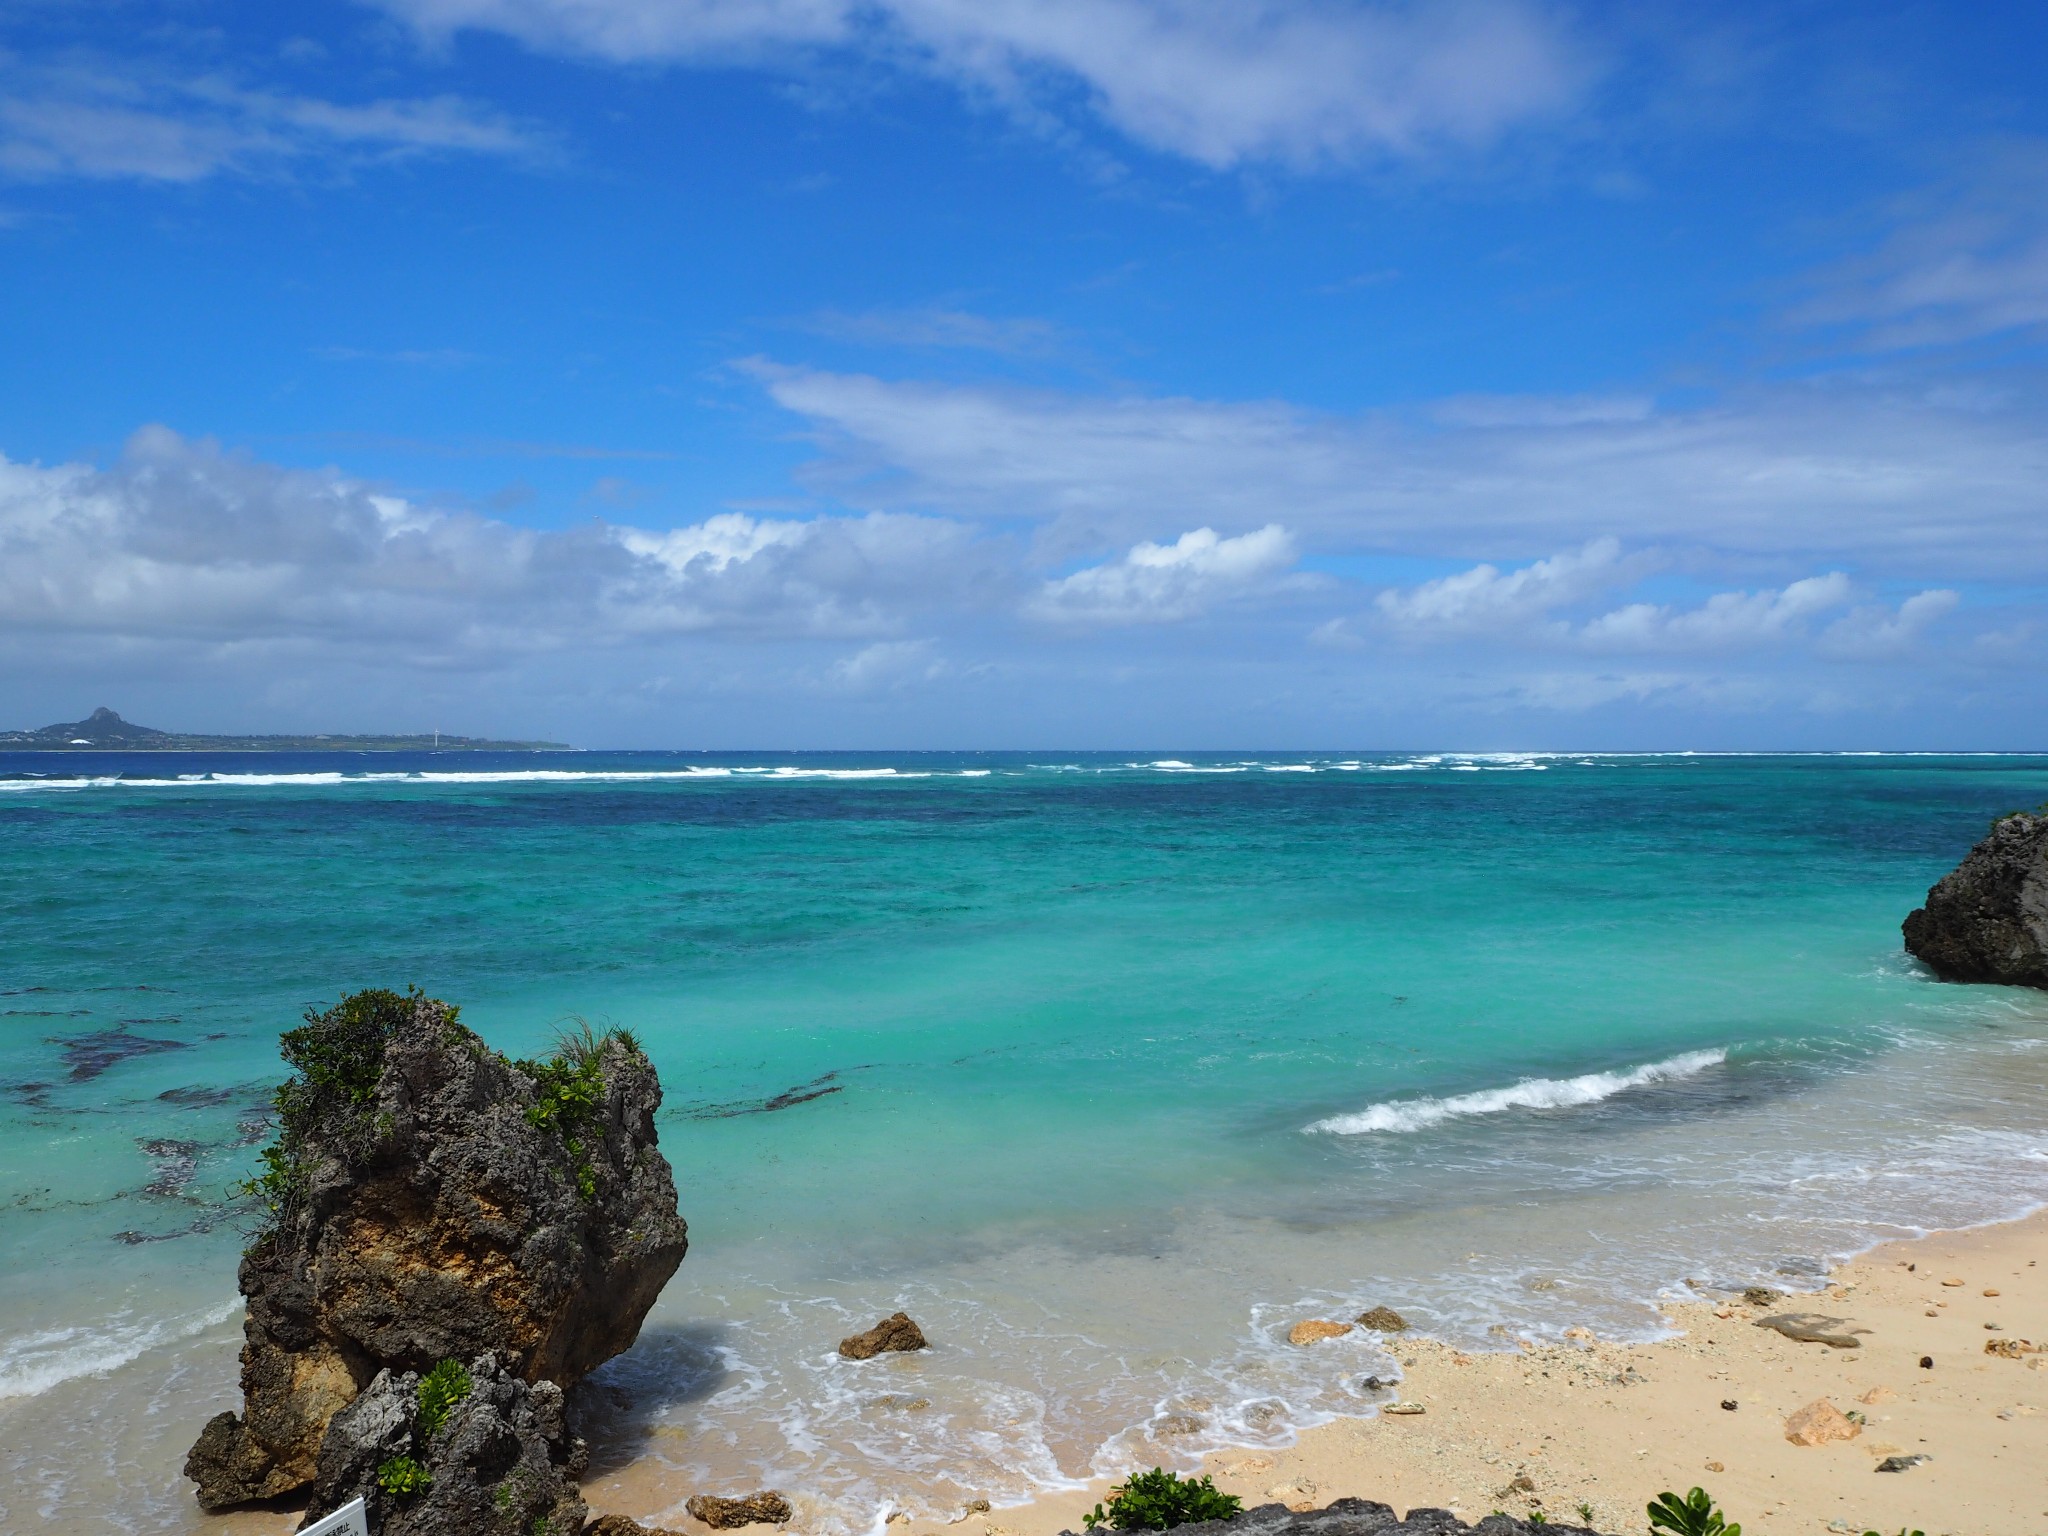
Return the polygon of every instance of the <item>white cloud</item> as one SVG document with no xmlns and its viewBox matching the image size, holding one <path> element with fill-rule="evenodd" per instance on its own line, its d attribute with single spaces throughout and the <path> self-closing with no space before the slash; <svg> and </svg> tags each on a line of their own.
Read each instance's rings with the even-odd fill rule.
<svg viewBox="0 0 2048 1536">
<path fill-rule="evenodd" d="M 1438 0 L 1423 7 L 1380 0 L 369 0 L 436 38 L 470 27 L 509 34 L 532 46 L 614 60 L 788 64 L 794 51 L 852 49 L 886 62 L 939 75 L 1029 122 L 1056 123 L 1078 98 L 1096 116 L 1140 143 L 1220 168 L 1267 160 L 1308 167 L 1378 156 L 1414 157 L 1485 146 L 1518 126 L 1562 116 L 1580 101 L 1593 71 L 1554 7 L 1535 0 Z"/>
<path fill-rule="evenodd" d="M 228 643 L 288 639 L 457 660 L 713 631 L 775 637 L 888 635 L 916 613 L 1008 597 L 1013 585 L 991 569 L 966 528 L 940 519 L 893 514 L 769 521 L 728 512 L 680 529 L 652 530 L 595 523 L 556 532 L 527 529 L 472 514 L 421 506 L 336 473 L 284 470 L 152 427 L 136 435 L 112 471 L 77 464 L 46 468 L 0 460 L 0 629 Z"/>
<path fill-rule="evenodd" d="M 1275 402 L 1223 402 L 1151 396 L 1102 397 L 837 374 L 758 363 L 747 364 L 779 403 L 806 419 L 823 453 L 806 475 L 815 485 L 865 506 L 911 507 L 1046 526 L 1046 547 L 1056 559 L 1142 537 L 1163 524 L 1257 527 L 1284 504 L 1290 528 L 1321 550 L 1360 549 L 1436 558 L 1532 558 L 1592 538 L 1813 564 L 1854 564 L 1872 574 L 2013 580 L 2048 577 L 2048 415 L 2039 390 L 2016 389 L 2006 402 L 1963 401 L 1855 383 L 1766 386 L 1710 405 L 1681 409 L 1544 412 L 1542 396 L 1470 426 L 1434 414 L 1322 414 Z"/>
<path fill-rule="evenodd" d="M 1764 643 L 1803 633 L 1807 620 L 1848 603 L 1853 593 L 1849 578 L 1842 572 L 1831 572 L 1793 582 L 1780 589 L 1716 593 L 1694 609 L 1680 609 L 1645 603 L 1632 604 L 1592 619 L 1577 633 L 1584 642 L 1596 648 L 1641 652 L 1657 650 L 1714 651 Z"/>
<path fill-rule="evenodd" d="M 1860 345 L 1876 350 L 1957 343 L 2002 332 L 2048 325 L 2048 143 L 2025 140 L 1982 153 L 1970 174 L 1958 183 L 1904 200 L 1892 210 L 1889 232 L 1873 252 L 1817 273 L 1814 294 L 1788 316 L 1795 325 L 1850 327 Z"/>
<path fill-rule="evenodd" d="M 1171 546 L 1142 541 L 1115 562 L 1083 569 L 1045 584 L 1030 610 L 1040 617 L 1061 622 L 1103 625 L 1170 622 L 1197 616 L 1215 603 L 1267 587 L 1296 558 L 1292 538 L 1282 526 L 1272 524 L 1236 537 L 1221 537 L 1207 526 L 1183 534 Z"/>
<path fill-rule="evenodd" d="M 1819 640 L 1822 653 L 1847 659 L 1884 659 L 1907 653 L 1931 625 L 1957 607 L 1961 594 L 1951 589 L 1929 589 L 1905 599 L 1895 611 L 1879 605 L 1861 605 L 1828 626 Z"/>
<path fill-rule="evenodd" d="M 221 173 L 275 173 L 299 161 L 394 157 L 447 152 L 533 158 L 547 153 L 546 141 L 502 113 L 452 96 L 342 103 L 245 87 L 219 76 L 169 76 L 136 66 L 26 68 L 0 54 L 0 174 L 25 181 L 80 177 L 191 183 Z"/>
<path fill-rule="evenodd" d="M 1547 620 L 1554 609 L 1579 603 L 1630 578 L 1643 563 L 1624 561 L 1619 540 L 1609 537 L 1591 540 L 1581 550 L 1548 558 L 1506 573 L 1490 563 L 1412 587 L 1381 592 L 1375 601 L 1380 615 L 1399 630 L 1412 635 L 1482 634 L 1524 630 Z"/>
</svg>

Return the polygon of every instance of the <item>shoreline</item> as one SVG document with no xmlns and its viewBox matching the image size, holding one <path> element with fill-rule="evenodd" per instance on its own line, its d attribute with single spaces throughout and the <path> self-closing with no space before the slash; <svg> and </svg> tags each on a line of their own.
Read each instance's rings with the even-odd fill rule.
<svg viewBox="0 0 2048 1536">
<path fill-rule="evenodd" d="M 1663 1490 L 1704 1486 L 1749 1536 L 1923 1529 L 1930 1536 L 2023 1536 L 2048 1524 L 2048 1352 L 2009 1358 L 1985 1353 L 1986 1340 L 2048 1340 L 2048 1208 L 2017 1219 L 1883 1243 L 1831 1268 L 1826 1286 L 1760 1308 L 1737 1298 L 1663 1304 L 1671 1335 L 1634 1344 L 1590 1337 L 1473 1354 L 1422 1336 L 1382 1335 L 1403 1369 L 1388 1399 L 1421 1405 L 1421 1415 L 1342 1418 L 1303 1430 L 1291 1446 L 1215 1450 L 1203 1456 L 1201 1470 L 1245 1502 L 1320 1507 L 1341 1496 L 1371 1499 L 1405 1510 L 1441 1506 L 1472 1523 L 1497 1510 L 1579 1525 L 1582 1502 L 1601 1531 L 1642 1531 L 1645 1504 Z M 875 1514 L 875 1536 L 1051 1536 L 1080 1524 L 1111 1483 L 1099 1478 L 1082 1487 L 944 1520 Z M 582 1489 L 592 1509 L 691 1534 L 709 1529 L 682 1514 L 680 1497 L 636 1462 L 589 1480 Z M 1819 1398 L 1865 1419 L 1851 1439 L 1806 1447 L 1786 1440 L 1786 1418 Z M 1866 1330 L 1853 1350 L 1797 1342 L 1753 1323 L 1786 1312 L 1817 1312 Z M 1337 1339 L 1301 1347 L 1329 1352 L 1333 1372 L 1358 1366 Z M 1882 1458 L 1917 1455 L 1930 1459 L 1901 1473 L 1877 1473 Z"/>
</svg>

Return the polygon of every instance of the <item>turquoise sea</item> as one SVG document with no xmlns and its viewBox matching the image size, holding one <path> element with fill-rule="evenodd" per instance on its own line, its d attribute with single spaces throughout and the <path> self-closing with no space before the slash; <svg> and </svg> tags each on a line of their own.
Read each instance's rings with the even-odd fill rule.
<svg viewBox="0 0 2048 1536">
<path fill-rule="evenodd" d="M 1900 952 L 1898 922 L 1998 814 L 2048 797 L 2048 757 L 1092 754 L 0 756 L 0 1529 L 30 1533 L 287 1529 L 200 1517 L 178 1467 L 201 1422 L 235 1400 L 237 1214 L 225 1196 L 261 1142 L 278 1032 L 347 989 L 415 983 L 453 1002 L 494 1045 L 529 1054 L 572 1017 L 631 1026 L 651 1049 L 667 1092 L 661 1127 L 693 1245 L 635 1350 L 602 1371 L 590 1399 L 600 1483 L 658 1517 L 692 1491 L 779 1486 L 797 1497 L 801 1533 L 867 1531 L 888 1506 L 941 1510 L 1289 1433 L 1376 1400 L 1362 1378 L 1400 1369 L 1364 1335 L 1306 1352 L 1280 1342 L 1291 1322 L 1388 1302 L 1431 1331 L 1483 1349 L 1584 1324 L 1615 1334 L 1655 1332 L 1654 1299 L 1700 1284 L 1811 1283 L 1831 1258 L 1901 1233 L 2013 1216 L 2048 1201 L 2048 994 L 1935 984 Z M 933 1351 L 857 1367 L 832 1354 L 838 1337 L 902 1306 L 924 1323 Z"/>
</svg>

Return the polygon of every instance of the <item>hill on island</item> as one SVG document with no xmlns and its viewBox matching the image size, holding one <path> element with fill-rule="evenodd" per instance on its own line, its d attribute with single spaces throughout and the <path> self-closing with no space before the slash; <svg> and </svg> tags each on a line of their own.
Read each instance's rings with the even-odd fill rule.
<svg viewBox="0 0 2048 1536">
<path fill-rule="evenodd" d="M 129 722 L 104 705 L 83 720 L 49 725 L 34 730 L 0 732 L 0 749 L 62 751 L 368 751 L 473 750 L 524 751 L 567 749 L 567 744 L 542 741 L 503 741 L 437 733 L 404 735 L 212 735 L 171 732 Z"/>
</svg>

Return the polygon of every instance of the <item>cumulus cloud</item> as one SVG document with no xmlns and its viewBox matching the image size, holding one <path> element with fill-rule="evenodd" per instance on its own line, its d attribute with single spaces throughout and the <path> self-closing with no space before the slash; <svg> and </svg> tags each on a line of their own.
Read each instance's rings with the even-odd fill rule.
<svg viewBox="0 0 2048 1536">
<path fill-rule="evenodd" d="M 70 177 L 191 183 L 220 173 L 276 173 L 300 162 L 454 153 L 534 158 L 547 152 L 545 139 L 505 114 L 451 95 L 348 103 L 246 87 L 220 75 L 174 76 L 136 66 L 25 66 L 0 55 L 0 175 L 35 181 Z"/>
<path fill-rule="evenodd" d="M 1819 655 L 1863 661 L 1901 655 L 1960 600 L 1954 589 L 1934 589 L 1908 597 L 1896 610 L 1880 603 L 1851 606 L 1857 591 L 1848 574 L 1838 571 L 1792 581 L 1783 587 L 1714 593 L 1693 607 L 1638 601 L 1581 618 L 1571 613 L 1616 588 L 1632 585 L 1663 563 L 1652 551 L 1625 556 L 1618 541 L 1602 538 L 1576 550 L 1505 571 L 1489 563 L 1410 587 L 1389 588 L 1375 598 L 1376 619 L 1404 639 L 1418 642 L 1537 641 L 1549 649 L 1614 654 L 1714 654 L 1813 642 Z M 1354 647 L 1365 643 L 1353 625 L 1335 620 L 1314 632 L 1318 643 Z M 1817 632 L 1815 622 L 1838 611 L 1841 615 Z"/>
<path fill-rule="evenodd" d="M 1923 577 L 2016 579 L 2048 577 L 2048 520 L 2041 516 L 2040 486 L 2048 482 L 2048 415 L 2034 390 L 1992 404 L 1854 383 L 1763 387 L 1704 406 L 1613 409 L 1492 409 L 1477 426 L 1431 413 L 1334 415 L 1268 401 L 1236 402 L 1153 396 L 1100 396 L 885 379 L 755 363 L 748 365 L 777 402 L 806 420 L 822 454 L 807 473 L 814 484 L 865 506 L 941 508 L 949 514 L 1046 523 L 1051 547 L 1071 554 L 1168 526 L 1259 527 L 1282 504 L 1292 530 L 1320 546 L 1431 557 L 1530 558 L 1591 537 L 1829 565 L 1853 560 L 1868 571 Z"/>
<path fill-rule="evenodd" d="M 1397 629 L 1411 635 L 1481 634 L 1523 630 L 1547 621 L 1553 610 L 1582 601 L 1623 581 L 1642 561 L 1624 562 L 1620 542 L 1611 537 L 1592 540 L 1578 551 L 1551 557 L 1505 573 L 1490 563 L 1412 587 L 1383 591 L 1375 600 L 1380 615 Z"/>
<path fill-rule="evenodd" d="M 1271 524 L 1236 537 L 1221 537 L 1208 526 L 1187 532 L 1170 545 L 1142 541 L 1116 561 L 1083 569 L 1045 584 L 1031 607 L 1036 616 L 1059 622 L 1108 625 L 1172 622 L 1197 616 L 1216 603 L 1269 586 L 1273 578 L 1295 562 L 1293 539 L 1282 526 Z"/>
<path fill-rule="evenodd" d="M 1850 659 L 1882 659 L 1902 655 L 1912 648 L 1930 626 L 1956 608 L 1961 594 L 1952 589 L 1929 589 L 1905 599 L 1896 610 L 1879 605 L 1861 605 L 1828 626 L 1821 637 L 1822 653 Z"/>
<path fill-rule="evenodd" d="M 1780 589 L 1715 593 L 1699 606 L 1687 610 L 1639 602 L 1602 615 L 1585 624 L 1579 636 L 1593 647 L 1635 651 L 1660 650 L 1719 650 L 1779 640 L 1802 628 L 1808 619 L 1848 603 L 1853 589 L 1846 573 L 1831 572 L 1793 582 Z"/>
<path fill-rule="evenodd" d="M 915 613 L 971 601 L 990 573 L 969 529 L 946 520 L 897 514 L 774 520 L 725 513 L 683 528 L 654 530 L 595 523 L 560 531 L 531 530 L 465 512 L 424 507 L 336 473 L 282 469 L 153 427 L 137 434 L 114 469 L 0 463 L 0 628 L 220 643 L 297 639 L 453 661 L 713 631 L 772 637 L 889 635 Z"/>
<path fill-rule="evenodd" d="M 846 50 L 939 76 L 1029 122 L 1058 123 L 1077 99 L 1093 115 L 1139 143 L 1220 169 L 1255 160 L 1311 166 L 1375 156 L 1413 157 L 1484 146 L 1519 126 L 1564 115 L 1581 101 L 1593 69 L 1555 7 L 1532 0 L 1440 0 L 1424 7 L 1381 0 L 370 0 L 432 37 L 474 28 L 512 35 L 533 47 L 619 61 L 743 62 L 774 67 L 807 50 Z"/>
</svg>

